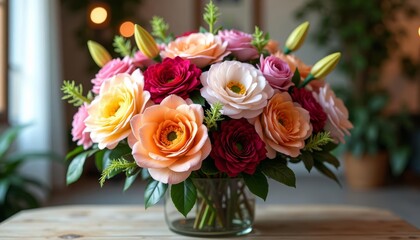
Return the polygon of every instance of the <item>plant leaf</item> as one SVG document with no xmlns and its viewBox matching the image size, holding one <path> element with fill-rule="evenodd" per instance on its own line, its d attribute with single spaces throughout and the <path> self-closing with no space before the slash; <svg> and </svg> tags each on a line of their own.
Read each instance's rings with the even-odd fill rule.
<svg viewBox="0 0 420 240">
<path fill-rule="evenodd" d="M 144 194 L 145 206 L 146 209 L 160 201 L 160 200 L 164 195 L 167 189 L 168 185 L 159 181 L 154 180 L 150 180 L 146 187 Z"/>
<path fill-rule="evenodd" d="M 124 191 L 128 190 L 134 182 L 139 174 L 141 170 L 140 170 L 135 173 L 135 174 L 127 176 L 126 177 L 123 190 Z"/>
<path fill-rule="evenodd" d="M 308 172 L 310 172 L 312 169 L 314 165 L 314 161 L 313 157 L 311 153 L 306 151 L 302 151 L 302 154 L 300 158 L 301 158 L 304 164 L 304 165 Z"/>
<path fill-rule="evenodd" d="M 214 175 L 220 173 L 220 172 L 215 165 L 214 161 L 210 159 L 207 159 L 202 162 L 202 165 L 201 170 L 204 174 L 209 175 Z"/>
<path fill-rule="evenodd" d="M 301 78 L 300 73 L 297 67 L 295 71 L 295 72 L 292 78 L 292 82 L 296 85 L 294 86 L 299 86 L 300 84 Z"/>
<path fill-rule="evenodd" d="M 326 162 L 332 165 L 333 165 L 337 170 L 340 165 L 340 163 L 338 159 L 335 156 L 328 152 L 317 152 L 313 155 L 315 159 L 322 162 Z"/>
<path fill-rule="evenodd" d="M 7 180 L 9 179 L 2 179 L 0 182 L 0 204 L 1 206 L 4 202 L 7 194 L 8 188 L 9 190 L 10 182 Z"/>
<path fill-rule="evenodd" d="M 89 153 L 88 151 L 86 152 L 84 152 L 76 156 L 71 162 L 68 168 L 66 177 L 66 181 L 67 185 L 73 183 L 79 179 L 83 171 L 83 167 L 86 159 Z"/>
<path fill-rule="evenodd" d="M 296 180 L 294 172 L 285 164 L 280 161 L 276 159 L 272 160 L 268 160 L 262 161 L 261 168 L 262 166 L 262 172 L 267 176 L 275 180 L 288 186 L 295 187 L 296 187 Z"/>
<path fill-rule="evenodd" d="M 329 178 L 337 182 L 337 183 L 341 188 L 341 184 L 335 174 L 327 167 L 321 162 L 317 161 L 315 161 L 315 165 L 314 165 L 317 170 Z"/>
<path fill-rule="evenodd" d="M 17 137 L 19 133 L 26 125 L 22 126 L 15 126 L 8 129 L 0 136 L 0 160 L 4 158 L 3 157 L 5 154 L 10 148 L 12 144 L 15 140 Z"/>
<path fill-rule="evenodd" d="M 253 175 L 245 174 L 243 174 L 244 181 L 251 192 L 265 201 L 268 194 L 269 185 L 266 177 L 262 172 L 257 170 Z"/>
<path fill-rule="evenodd" d="M 124 156 L 124 155 L 131 154 L 132 150 L 127 144 L 119 144 L 117 147 L 112 150 L 109 156 L 110 159 L 112 160 L 120 158 Z"/>
<path fill-rule="evenodd" d="M 200 104 L 201 106 L 205 106 L 205 100 L 201 95 L 200 91 L 196 90 L 197 91 L 192 91 L 189 95 L 190 99 L 196 104 Z"/>
<path fill-rule="evenodd" d="M 197 195 L 197 191 L 195 187 L 195 186 L 190 178 L 189 178 L 184 181 L 178 184 L 175 184 L 171 186 L 171 190 L 170 191 L 172 200 L 174 204 L 178 211 L 186 217 L 193 207 L 196 201 Z"/>
<path fill-rule="evenodd" d="M 74 156 L 82 152 L 83 152 L 84 148 L 83 150 L 83 146 L 79 146 L 77 147 L 70 152 L 65 156 L 65 159 L 68 160 Z"/>
<path fill-rule="evenodd" d="M 390 163 L 391 171 L 394 176 L 398 176 L 401 175 L 407 166 L 409 159 L 410 151 L 409 147 L 400 147 L 399 149 L 395 149 L 391 152 Z"/>
</svg>

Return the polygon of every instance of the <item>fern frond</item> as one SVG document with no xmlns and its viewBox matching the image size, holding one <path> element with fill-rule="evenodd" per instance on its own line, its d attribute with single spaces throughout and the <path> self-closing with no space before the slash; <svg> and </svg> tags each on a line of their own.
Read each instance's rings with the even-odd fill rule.
<svg viewBox="0 0 420 240">
<path fill-rule="evenodd" d="M 62 91 L 64 95 L 61 100 L 66 100 L 71 104 L 72 104 L 76 107 L 80 106 L 84 103 L 90 103 L 93 98 L 93 94 L 89 91 L 86 97 L 83 94 L 83 88 L 82 84 L 80 84 L 76 86 L 74 81 L 64 81 L 60 91 Z"/>
<path fill-rule="evenodd" d="M 115 36 L 114 39 L 113 43 L 114 49 L 115 52 L 120 54 L 123 57 L 128 56 L 133 57 L 135 51 L 133 51 L 130 40 L 125 38 L 121 36 Z"/>
<path fill-rule="evenodd" d="M 331 137 L 329 132 L 320 132 L 315 135 L 312 135 L 307 142 L 303 150 L 311 152 L 316 151 L 322 151 L 321 145 L 322 146 L 323 146 L 333 141 L 333 140 Z"/>
<path fill-rule="evenodd" d="M 209 28 L 209 32 L 214 34 L 215 32 L 214 33 L 215 28 L 214 27 L 220 14 L 218 7 L 214 4 L 212 0 L 205 6 L 205 13 L 204 11 L 203 17 L 204 21 L 208 24 Z"/>
<path fill-rule="evenodd" d="M 138 167 L 138 166 L 135 162 L 127 161 L 127 160 L 123 158 L 119 158 L 119 159 L 112 160 L 110 164 L 103 170 L 100 179 L 100 183 L 101 187 L 102 187 L 106 180 L 110 178 L 116 174 L 117 173 L 130 171 L 128 172 L 134 172 L 134 169 Z"/>
<path fill-rule="evenodd" d="M 222 114 L 221 111 L 223 107 L 223 106 L 221 103 L 217 102 L 211 106 L 211 108 L 206 110 L 205 113 L 206 117 L 205 115 L 204 121 L 206 125 L 209 130 L 214 128 L 217 129 L 217 121 L 219 121 L 223 120 Z"/>
<path fill-rule="evenodd" d="M 251 43 L 258 51 L 260 54 L 262 53 L 264 48 L 267 44 L 269 40 L 269 36 L 268 33 L 264 34 L 264 32 L 260 30 L 256 25 L 255 27 L 255 31 L 252 36 L 253 36 L 253 39 Z"/>
<path fill-rule="evenodd" d="M 159 38 L 162 42 L 166 42 L 167 36 L 167 32 L 169 29 L 169 25 L 165 22 L 163 18 L 156 16 L 154 16 L 150 22 L 152 27 L 152 31 L 151 34 L 156 37 Z"/>
</svg>

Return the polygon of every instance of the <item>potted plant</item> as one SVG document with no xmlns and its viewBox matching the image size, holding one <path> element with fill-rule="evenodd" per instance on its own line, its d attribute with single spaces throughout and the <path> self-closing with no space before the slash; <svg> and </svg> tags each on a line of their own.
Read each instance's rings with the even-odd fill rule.
<svg viewBox="0 0 420 240">
<path fill-rule="evenodd" d="M 386 62 L 391 58 L 400 59 L 401 63 L 413 62 L 408 57 L 403 55 L 399 48 L 399 44 L 404 35 L 404 27 L 395 23 L 398 13 L 408 18 L 416 16 L 416 8 L 407 0 L 386 0 L 364 1 L 352 0 L 346 1 L 324 0 L 309 0 L 295 12 L 299 19 L 311 13 L 318 13 L 318 30 L 314 31 L 316 43 L 321 46 L 331 46 L 344 52 L 340 67 L 351 82 L 350 86 L 340 92 L 349 108 L 350 118 L 355 127 L 346 145 L 345 164 L 345 170 L 349 185 L 354 188 L 369 188 L 383 184 L 389 168 L 386 164 L 390 163 L 393 175 L 400 175 L 408 164 L 409 148 L 406 142 L 398 136 L 400 127 L 409 127 L 409 122 L 402 111 L 391 116 L 385 112 L 389 99 L 388 93 L 381 88 L 381 72 Z M 372 177 L 378 174 L 370 184 L 362 172 L 366 169 L 366 176 Z M 373 169 L 369 169 L 370 163 L 379 163 Z M 403 64 L 403 67 L 411 64 Z"/>
</svg>

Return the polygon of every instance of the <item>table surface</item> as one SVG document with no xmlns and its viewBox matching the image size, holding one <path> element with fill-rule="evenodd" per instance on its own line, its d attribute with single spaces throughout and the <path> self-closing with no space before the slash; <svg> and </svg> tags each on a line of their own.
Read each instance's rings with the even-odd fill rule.
<svg viewBox="0 0 420 240">
<path fill-rule="evenodd" d="M 194 239 L 190 237 L 181 236 L 171 232 L 165 224 L 162 206 L 155 206 L 145 210 L 143 206 L 127 205 L 75 205 L 43 208 L 23 211 L 17 214 L 0 224 L 0 239 L 4 240 L 9 239 L 88 239 Z M 253 232 L 240 239 L 321 239 L 325 240 L 348 239 L 420 239 L 420 231 L 400 218 L 385 210 L 362 207 L 335 205 L 329 206 L 321 205 L 258 205 L 256 211 L 256 218 Z"/>
</svg>

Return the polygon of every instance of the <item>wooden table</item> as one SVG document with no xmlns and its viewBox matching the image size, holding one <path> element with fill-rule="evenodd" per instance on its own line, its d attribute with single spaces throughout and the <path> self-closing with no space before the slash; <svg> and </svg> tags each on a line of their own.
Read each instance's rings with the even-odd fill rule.
<svg viewBox="0 0 420 240">
<path fill-rule="evenodd" d="M 128 205 L 123 206 L 115 205 L 83 205 L 81 206 L 68 206 L 52 207 L 23 211 L 0 224 L 0 239 L 31 239 L 35 240 L 42 239 L 132 239 L 193 239 L 193 238 L 177 235 L 168 230 L 164 220 L 163 210 L 161 206 L 152 207 L 146 210 L 141 206 Z M 361 207 L 344 206 L 257 205 L 256 218 L 253 232 L 240 239 L 321 239 L 325 240 L 358 239 L 420 239 L 420 231 L 389 212 L 384 210 Z"/>
</svg>

